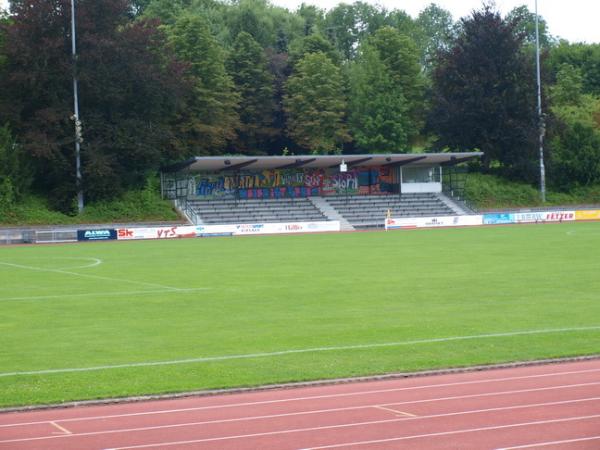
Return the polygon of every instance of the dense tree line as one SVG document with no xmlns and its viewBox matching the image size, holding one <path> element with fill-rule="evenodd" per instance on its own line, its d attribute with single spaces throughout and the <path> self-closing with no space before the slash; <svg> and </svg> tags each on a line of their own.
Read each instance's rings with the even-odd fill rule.
<svg viewBox="0 0 600 450">
<path fill-rule="evenodd" d="M 294 12 L 274 6 L 267 0 L 76 0 L 77 60 L 71 58 L 71 0 L 11 0 L 10 10 L 0 16 L 0 210 L 30 190 L 45 193 L 59 210 L 72 210 L 76 190 L 72 78 L 75 73 L 79 81 L 84 191 L 89 200 L 111 198 L 140 185 L 162 165 L 196 155 L 242 154 L 406 152 L 484 150 L 481 169 L 537 184 L 537 142 L 539 127 L 536 110 L 535 61 L 535 16 L 525 7 L 516 8 L 504 17 L 486 3 L 466 17 L 454 21 L 449 12 L 432 3 L 414 19 L 401 10 L 390 10 L 358 1 L 326 10 L 304 4 Z M 600 182 L 600 44 L 574 44 L 551 37 L 543 18 L 540 23 L 543 54 L 544 105 L 550 182 L 561 189 Z"/>
</svg>

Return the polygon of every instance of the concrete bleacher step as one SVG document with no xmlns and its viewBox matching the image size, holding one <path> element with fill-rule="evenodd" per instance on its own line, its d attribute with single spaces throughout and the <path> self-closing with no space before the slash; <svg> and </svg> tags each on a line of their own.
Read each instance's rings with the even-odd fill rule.
<svg viewBox="0 0 600 450">
<path fill-rule="evenodd" d="M 328 219 L 306 198 L 298 199 L 227 199 L 193 200 L 189 202 L 196 214 L 203 223 L 211 224 L 240 223 L 263 223 L 286 222 L 319 221 L 324 221 Z"/>
<path fill-rule="evenodd" d="M 420 217 L 452 215 L 457 213 L 444 202 L 434 193 L 419 194 L 352 196 L 327 197 L 326 201 L 333 208 L 355 228 L 361 228 L 382 227 L 388 212 L 394 217 Z"/>
</svg>

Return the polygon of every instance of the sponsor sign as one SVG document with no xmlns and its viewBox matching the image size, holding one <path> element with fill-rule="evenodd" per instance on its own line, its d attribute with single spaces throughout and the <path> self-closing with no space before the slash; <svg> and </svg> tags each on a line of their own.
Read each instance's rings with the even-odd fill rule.
<svg viewBox="0 0 600 450">
<path fill-rule="evenodd" d="M 87 229 L 83 230 L 77 230 L 77 241 L 92 241 L 109 240 L 113 240 L 117 239 L 117 231 L 114 229 Z"/>
<path fill-rule="evenodd" d="M 176 226 L 174 227 L 164 227 L 142 228 L 123 228 L 117 229 L 117 239 L 122 240 L 151 239 L 181 238 L 186 237 L 196 237 L 196 227 L 192 226 Z"/>
<path fill-rule="evenodd" d="M 283 223 L 264 223 L 242 224 L 208 225 L 200 225 L 194 228 L 198 236 L 207 235 L 220 235 L 224 234 L 241 235 L 277 234 L 286 233 L 299 233 L 316 232 L 339 231 L 342 229 L 339 221 L 328 221 L 326 222 L 305 222 Z"/>
<path fill-rule="evenodd" d="M 575 214 L 575 219 L 578 220 L 600 220 L 600 210 L 582 210 L 580 211 L 576 211 Z"/>
<path fill-rule="evenodd" d="M 533 211 L 535 212 L 509 213 L 485 214 L 483 216 L 483 224 L 489 224 L 493 225 L 498 224 L 529 223 L 552 222 L 572 221 L 575 220 L 575 211 Z"/>
<path fill-rule="evenodd" d="M 575 211 L 544 211 L 540 212 L 517 213 L 513 214 L 515 223 L 529 223 L 550 222 L 575 221 Z"/>
<path fill-rule="evenodd" d="M 385 224 L 386 229 L 396 229 L 425 228 L 446 227 L 475 226 L 482 225 L 483 221 L 483 217 L 480 215 L 470 215 L 466 216 L 453 216 L 431 217 L 401 218 L 387 218 Z"/>
<path fill-rule="evenodd" d="M 483 224 L 493 224 L 491 225 L 498 224 L 510 224 L 515 223 L 515 218 L 513 214 L 507 213 L 501 213 L 497 214 L 483 214 Z"/>
</svg>

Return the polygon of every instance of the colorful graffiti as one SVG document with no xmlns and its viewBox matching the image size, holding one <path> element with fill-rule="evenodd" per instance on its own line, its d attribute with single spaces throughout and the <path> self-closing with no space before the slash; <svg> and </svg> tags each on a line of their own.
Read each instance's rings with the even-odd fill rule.
<svg viewBox="0 0 600 450">
<path fill-rule="evenodd" d="M 356 168 L 342 174 L 336 170 L 318 169 L 302 169 L 268 170 L 254 173 L 244 172 L 237 174 L 204 174 L 196 177 L 196 195 L 200 197 L 223 197 L 238 196 L 242 198 L 269 198 L 322 196 L 350 194 L 348 195 L 383 194 L 392 192 L 394 183 L 393 169 L 385 167 L 375 168 Z"/>
</svg>

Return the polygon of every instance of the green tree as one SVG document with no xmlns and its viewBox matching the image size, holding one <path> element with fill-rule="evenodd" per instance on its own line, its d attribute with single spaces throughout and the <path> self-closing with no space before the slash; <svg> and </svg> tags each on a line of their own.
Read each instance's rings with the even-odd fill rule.
<svg viewBox="0 0 600 450">
<path fill-rule="evenodd" d="M 408 136 L 412 133 L 410 120 L 408 116 L 408 102 L 399 87 L 394 83 L 387 67 L 381 60 L 378 51 L 366 44 L 361 47 L 360 55 L 350 68 L 349 123 L 351 133 L 359 150 L 370 152 L 405 152 L 408 146 Z"/>
<path fill-rule="evenodd" d="M 319 34 L 312 34 L 295 40 L 291 43 L 289 55 L 290 57 L 290 63 L 293 67 L 308 54 L 320 52 L 328 56 L 335 65 L 340 65 L 341 56 L 333 46 L 326 38 Z"/>
<path fill-rule="evenodd" d="M 568 64 L 563 64 L 559 69 L 556 75 L 556 83 L 550 88 L 552 104 L 556 106 L 573 105 L 579 105 L 583 95 L 583 77 L 581 70 Z"/>
<path fill-rule="evenodd" d="M 551 151 L 550 156 L 550 181 L 557 187 L 563 189 L 570 189 L 576 186 L 600 183 L 600 97 L 584 93 L 583 78 L 580 69 L 567 64 L 563 64 L 557 74 L 556 84 L 551 88 L 552 114 L 555 123 L 551 130 L 549 142 Z"/>
<path fill-rule="evenodd" d="M 416 25 L 419 31 L 416 35 L 415 40 L 418 46 L 421 50 L 421 64 L 430 72 L 436 60 L 436 56 L 438 52 L 449 48 L 454 34 L 454 24 L 451 13 L 435 4 L 432 3 L 419 13 L 419 15 L 416 20 Z"/>
<path fill-rule="evenodd" d="M 131 6 L 126 0 L 79 0 L 77 11 L 78 50 L 77 70 L 79 81 L 80 106 L 85 138 L 82 147 L 84 191 L 88 200 L 117 195 L 127 189 L 143 185 L 147 172 L 158 168 L 171 147 L 169 122 L 174 118 L 181 90 L 185 89 L 181 66 L 162 51 L 165 40 L 156 22 L 142 21 L 132 22 Z M 73 113 L 72 69 L 70 34 L 70 2 L 66 0 L 30 0 L 12 3 L 11 21 L 6 30 L 7 71 L 11 75 L 0 79 L 0 114 L 7 118 L 33 166 L 35 178 L 35 188 L 49 196 L 54 206 L 66 211 L 71 210 L 75 193 L 74 125 L 70 118 Z"/>
<path fill-rule="evenodd" d="M 552 73 L 557 74 L 563 64 L 567 64 L 580 70 L 583 81 L 583 93 L 600 96 L 600 44 L 570 43 L 562 40 L 559 44 L 551 48 L 548 60 L 548 64 Z"/>
<path fill-rule="evenodd" d="M 181 60 L 189 64 L 189 70 L 193 87 L 186 99 L 186 110 L 182 112 L 175 129 L 180 137 L 180 155 L 190 156 L 194 154 L 220 154 L 228 143 L 235 138 L 235 130 L 239 125 L 239 117 L 237 111 L 239 100 L 233 81 L 226 71 L 224 51 L 210 32 L 209 25 L 205 19 L 197 15 L 185 14 L 180 17 L 173 26 L 168 28 L 169 42 L 176 56 Z"/>
<path fill-rule="evenodd" d="M 336 48 L 346 60 L 352 60 L 355 56 L 360 43 L 375 32 L 380 28 L 387 25 L 389 26 L 394 24 L 392 16 L 391 18 L 385 9 L 379 6 L 374 6 L 362 1 L 357 1 L 350 4 L 344 3 L 339 4 L 329 11 L 326 15 L 324 25 L 327 35 L 334 44 Z"/>
<path fill-rule="evenodd" d="M 319 53 L 308 54 L 298 63 L 296 73 L 289 77 L 286 87 L 288 92 L 284 99 L 285 110 L 288 118 L 287 128 L 289 136 L 304 150 L 314 153 L 329 153 L 341 150 L 342 145 L 350 139 L 344 120 L 346 108 L 346 104 L 343 88 L 343 79 L 339 68 L 335 66 L 325 54 Z"/>
<path fill-rule="evenodd" d="M 514 24 L 515 32 L 524 36 L 524 41 L 532 46 L 536 43 L 535 13 L 529 11 L 528 6 L 522 5 L 511 10 L 506 17 L 507 21 Z M 548 49 L 554 44 L 554 40 L 548 33 L 548 29 L 547 24 L 543 17 L 538 16 L 538 25 L 540 45 L 543 49 Z"/>
<path fill-rule="evenodd" d="M 240 97 L 239 111 L 240 123 L 234 149 L 246 153 L 265 153 L 268 146 L 268 141 L 275 135 L 274 122 L 273 78 L 269 71 L 264 51 L 249 33 L 241 32 L 235 41 L 233 50 L 228 61 L 228 68 Z"/>
<path fill-rule="evenodd" d="M 306 36 L 323 31 L 325 27 L 324 25 L 325 11 L 322 9 L 314 5 L 309 5 L 303 2 L 298 9 L 297 13 L 300 17 L 304 19 L 303 34 Z"/>
<path fill-rule="evenodd" d="M 403 95 L 407 103 L 407 130 L 409 139 L 416 137 L 424 125 L 424 96 L 425 80 L 419 62 L 419 53 L 413 40 L 391 27 L 382 27 L 368 41 L 378 52 L 382 62 L 387 68 L 397 91 Z"/>
<path fill-rule="evenodd" d="M 432 131 L 437 135 L 439 147 L 465 151 L 479 149 L 484 152 L 483 162 L 489 168 L 494 160 L 499 163 L 507 173 L 533 182 L 536 172 L 537 125 L 536 120 L 535 74 L 533 63 L 523 52 L 523 36 L 516 32 L 513 24 L 502 19 L 500 15 L 489 6 L 484 6 L 482 10 L 474 11 L 471 16 L 461 19 L 461 31 L 449 50 L 441 53 L 439 62 L 433 73 L 433 104 L 429 122 Z"/>
<path fill-rule="evenodd" d="M 151 0 L 143 6 L 143 15 L 148 18 L 159 18 L 163 24 L 172 25 L 176 22 L 177 18 L 183 14 L 190 6 L 192 0 Z"/>
<path fill-rule="evenodd" d="M 31 182 L 31 177 L 21 148 L 17 143 L 11 133 L 8 125 L 4 125 L 0 130 L 0 214 L 7 213 L 14 207 L 28 189 Z"/>
</svg>

